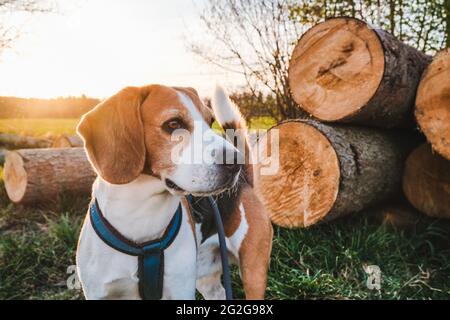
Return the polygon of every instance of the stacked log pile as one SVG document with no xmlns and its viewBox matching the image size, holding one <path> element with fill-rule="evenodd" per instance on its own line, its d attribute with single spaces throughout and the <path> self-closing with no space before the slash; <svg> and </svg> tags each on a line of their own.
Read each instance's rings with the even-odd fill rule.
<svg viewBox="0 0 450 320">
<path fill-rule="evenodd" d="M 273 152 L 279 151 L 279 170 L 273 174 L 263 174 L 263 169 L 267 162 L 263 160 L 256 165 L 255 176 L 255 187 L 261 200 L 268 209 L 273 222 L 285 227 L 305 227 L 330 220 L 347 214 L 354 213 L 401 195 L 403 186 L 404 194 L 414 207 L 430 216 L 450 218 L 450 78 L 450 48 L 432 58 L 401 42 L 385 31 L 373 28 L 364 22 L 351 18 L 333 18 L 313 27 L 300 38 L 292 54 L 289 69 L 289 82 L 292 95 L 297 104 L 311 115 L 311 120 L 291 120 L 283 122 L 270 129 L 264 138 L 259 140 L 257 146 L 258 154 L 271 157 Z M 275 150 L 269 142 L 275 129 L 279 138 L 279 150 Z M 426 137 L 419 133 L 418 125 Z M 422 145 L 427 140 L 431 143 Z"/>
</svg>

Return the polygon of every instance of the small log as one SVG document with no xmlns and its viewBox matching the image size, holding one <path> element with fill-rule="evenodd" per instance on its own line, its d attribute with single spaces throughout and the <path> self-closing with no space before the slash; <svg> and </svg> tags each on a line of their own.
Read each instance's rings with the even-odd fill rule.
<svg viewBox="0 0 450 320">
<path fill-rule="evenodd" d="M 5 133 L 0 133 L 0 145 L 8 148 L 9 149 L 32 148 L 48 148 L 51 144 L 51 140 L 37 138 Z"/>
<path fill-rule="evenodd" d="M 313 121 L 294 120 L 282 123 L 270 129 L 266 135 L 259 139 L 257 146 L 258 160 L 255 166 L 255 189 L 261 200 L 268 210 L 274 223 L 286 227 L 304 227 L 316 224 L 320 221 L 328 221 L 347 214 L 356 212 L 381 202 L 401 192 L 401 181 L 403 165 L 407 154 L 416 143 L 415 139 L 409 138 L 399 133 L 391 134 L 378 130 L 365 128 L 323 124 Z M 278 130 L 279 140 L 279 170 L 271 174 L 263 173 L 267 160 L 276 155 L 270 142 L 273 130 Z"/>
<path fill-rule="evenodd" d="M 61 192 L 69 192 L 75 194 L 90 194 L 91 190 L 91 186 L 96 177 L 83 148 L 68 148 L 64 149 L 26 149 L 13 151 L 9 151 L 6 156 L 3 177 L 7 194 L 14 203 L 30 204 L 53 199 Z"/>
<path fill-rule="evenodd" d="M 450 161 L 450 48 L 447 48 L 436 55 L 433 61 L 425 72 L 420 83 L 417 94 L 415 114 L 418 124 L 432 146 L 434 150 Z"/>
<path fill-rule="evenodd" d="M 330 122 L 341 122 L 383 127 L 409 127 L 414 125 L 413 112 L 416 90 L 422 73 L 431 60 L 430 57 L 403 43 L 385 31 L 371 27 L 367 23 L 353 18 L 342 17 L 327 20 L 308 30 L 300 39 L 293 52 L 290 62 L 288 79 L 293 98 L 301 108 L 320 120 Z"/>
<path fill-rule="evenodd" d="M 77 135 L 68 135 L 64 134 L 59 136 L 53 141 L 52 146 L 54 148 L 66 148 L 79 147 L 83 147 L 83 142 L 81 138 Z"/>
<path fill-rule="evenodd" d="M 408 200 L 415 208 L 431 217 L 440 218 L 450 218 L 450 162 L 434 152 L 429 144 L 423 144 L 413 151 L 407 159 L 403 177 L 403 190 L 405 195 Z"/>
</svg>

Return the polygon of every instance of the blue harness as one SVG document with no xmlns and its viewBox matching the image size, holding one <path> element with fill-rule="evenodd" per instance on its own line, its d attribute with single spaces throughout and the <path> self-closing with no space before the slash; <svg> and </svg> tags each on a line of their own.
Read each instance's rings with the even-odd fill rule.
<svg viewBox="0 0 450 320">
<path fill-rule="evenodd" d="M 91 223 L 97 235 L 109 246 L 123 253 L 138 257 L 138 266 L 139 292 L 142 299 L 147 300 L 158 300 L 162 298 L 164 265 L 164 250 L 169 247 L 177 235 L 181 225 L 182 215 L 181 202 L 179 205 L 164 234 L 161 238 L 140 244 L 136 244 L 125 237 L 107 221 L 101 212 L 96 199 L 93 199 L 90 206 L 90 217 Z"/>
</svg>

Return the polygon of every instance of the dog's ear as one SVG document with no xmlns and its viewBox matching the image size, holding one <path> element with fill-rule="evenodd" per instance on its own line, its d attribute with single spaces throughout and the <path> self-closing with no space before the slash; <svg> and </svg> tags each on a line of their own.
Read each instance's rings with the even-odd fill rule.
<svg viewBox="0 0 450 320">
<path fill-rule="evenodd" d="M 196 96 L 199 97 L 198 93 L 196 89 L 192 87 L 182 87 L 187 91 L 191 93 L 191 94 Z"/>
<path fill-rule="evenodd" d="M 146 159 L 145 154 L 144 129 L 141 117 L 141 105 L 149 93 L 150 87 L 128 87 L 99 104 L 92 110 L 83 116 L 77 128 L 77 131 L 84 141 L 84 145 L 89 159 L 98 174 L 106 181 L 113 184 L 123 184 L 131 182 L 139 176 L 143 170 Z"/>
</svg>

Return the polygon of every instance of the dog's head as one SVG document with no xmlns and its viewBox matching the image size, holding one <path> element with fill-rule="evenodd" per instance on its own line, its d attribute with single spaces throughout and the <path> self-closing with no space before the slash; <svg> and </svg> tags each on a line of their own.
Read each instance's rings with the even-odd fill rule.
<svg viewBox="0 0 450 320">
<path fill-rule="evenodd" d="M 203 195 L 218 193 L 234 186 L 241 171 L 241 165 L 226 160 L 230 158 L 237 159 L 237 149 L 210 128 L 214 118 L 211 110 L 203 104 L 196 91 L 191 88 L 168 87 L 156 85 L 141 87 L 127 87 L 98 105 L 94 109 L 83 116 L 77 128 L 79 135 L 83 138 L 89 160 L 100 177 L 112 184 L 123 184 L 131 182 L 144 172 L 149 173 L 161 179 L 172 193 Z"/>
</svg>

